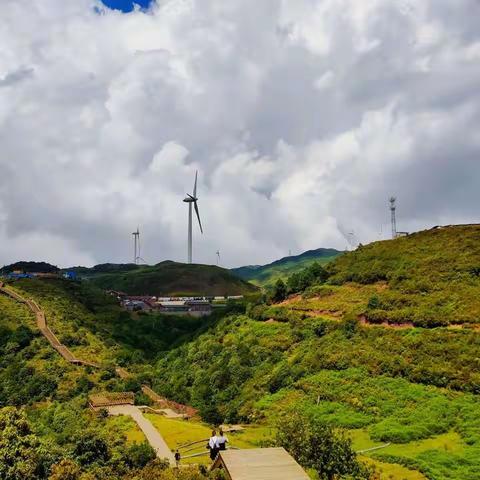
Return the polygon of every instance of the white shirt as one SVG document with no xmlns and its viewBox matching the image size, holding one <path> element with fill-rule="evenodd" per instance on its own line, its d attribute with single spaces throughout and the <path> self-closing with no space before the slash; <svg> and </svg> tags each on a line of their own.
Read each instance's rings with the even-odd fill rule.
<svg viewBox="0 0 480 480">
<path fill-rule="evenodd" d="M 219 448 L 218 439 L 218 437 L 216 436 L 214 436 L 209 439 L 209 446 L 211 449 L 218 448 Z"/>
<path fill-rule="evenodd" d="M 215 437 L 217 438 L 217 444 L 221 444 L 228 443 L 228 438 L 224 435 L 222 436 Z"/>
</svg>

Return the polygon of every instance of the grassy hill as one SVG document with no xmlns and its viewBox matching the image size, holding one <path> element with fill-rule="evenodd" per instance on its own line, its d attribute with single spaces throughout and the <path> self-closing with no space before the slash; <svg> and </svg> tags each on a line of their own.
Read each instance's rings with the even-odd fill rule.
<svg viewBox="0 0 480 480">
<path fill-rule="evenodd" d="M 362 285 L 377 285 L 377 291 L 368 298 L 364 314 L 370 322 L 411 323 L 420 326 L 438 326 L 451 324 L 480 323 L 480 225 L 442 227 L 417 233 L 391 241 L 375 242 L 340 257 L 326 267 L 330 275 L 328 283 L 335 285 L 344 285 L 350 282 Z"/>
<path fill-rule="evenodd" d="M 250 304 L 244 314 L 219 315 L 207 320 L 165 318 L 157 314 L 140 315 L 124 312 L 95 286 L 105 278 L 121 279 L 145 275 L 158 268 L 104 265 L 81 273 L 91 277 L 91 281 L 73 282 L 62 280 L 23 280 L 11 283 L 22 294 L 33 297 L 44 308 L 54 331 L 79 356 L 100 362 L 106 367 L 94 372 L 66 365 L 39 335 L 27 309 L 0 296 L 0 401 L 2 405 L 30 405 L 29 415 L 40 437 L 54 441 L 70 458 L 74 458 L 72 433 L 87 427 L 106 437 L 117 458 L 128 447 L 113 420 L 91 419 L 85 407 L 85 393 L 98 389 L 138 391 L 140 382 L 149 381 L 155 390 L 172 399 L 195 406 L 209 423 L 244 422 L 262 430 L 262 441 L 271 439 L 275 423 L 294 406 L 306 415 L 346 431 L 356 450 L 366 451 L 361 458 L 379 468 L 381 480 L 477 480 L 480 476 L 480 341 L 478 300 L 480 291 L 480 226 L 459 226 L 431 230 L 395 240 L 375 243 L 338 257 L 326 266 L 328 277 L 324 283 L 315 283 L 278 304 Z M 166 423 L 158 421 L 173 446 L 185 441 L 185 422 Z M 115 378 L 107 366 L 114 363 L 123 365 L 135 375 L 131 382 Z M 182 265 L 172 264 L 177 273 L 182 271 Z M 199 266 L 192 265 L 187 276 Z M 124 427 L 132 436 L 132 426 Z"/>
<path fill-rule="evenodd" d="M 132 295 L 200 295 L 213 295 L 217 296 L 230 295 L 245 295 L 257 292 L 257 287 L 235 276 L 227 270 L 216 266 L 195 264 L 186 264 L 166 261 L 153 266 L 118 265 L 108 264 L 97 266 L 92 269 L 74 269 L 83 277 L 88 278 L 93 284 L 104 289 L 111 289 L 125 292 Z"/>
<path fill-rule="evenodd" d="M 8 265 L 4 266 L 0 269 L 0 274 L 5 274 L 10 273 L 16 271 L 28 273 L 35 273 L 39 272 L 44 273 L 57 273 L 59 270 L 59 268 L 53 265 L 43 262 L 20 261 L 13 264 Z"/>
<path fill-rule="evenodd" d="M 473 325 L 480 321 L 479 299 L 480 226 L 460 226 L 430 230 L 392 241 L 378 242 L 339 257 L 326 266 L 329 276 L 325 283 L 313 285 L 279 304 L 250 306 L 246 315 L 227 318 L 191 342 L 171 351 L 157 363 L 156 387 L 166 394 L 197 406 L 207 417 L 247 422 L 252 421 L 270 424 L 295 405 L 311 416 L 348 431 L 357 449 L 365 450 L 390 442 L 390 446 L 364 454 L 384 472 L 381 478 L 480 479 L 480 425 L 479 421 L 480 367 L 480 332 Z M 414 470 L 410 473 L 399 470 L 399 465 Z"/>
<path fill-rule="evenodd" d="M 263 286 L 272 285 L 280 278 L 284 280 L 293 273 L 297 272 L 316 262 L 323 265 L 331 261 L 335 258 L 343 253 L 334 249 L 325 249 L 321 248 L 314 250 L 310 250 L 299 255 L 286 257 L 266 265 L 261 266 L 259 265 L 247 266 L 231 269 L 231 272 L 237 276 L 256 285 Z"/>
</svg>

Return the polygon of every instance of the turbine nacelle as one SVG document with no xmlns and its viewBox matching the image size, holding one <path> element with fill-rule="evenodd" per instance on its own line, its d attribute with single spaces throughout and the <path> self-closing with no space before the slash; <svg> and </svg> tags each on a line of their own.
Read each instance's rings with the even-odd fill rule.
<svg viewBox="0 0 480 480">
<path fill-rule="evenodd" d="M 189 194 L 187 194 L 187 196 L 183 201 L 183 202 L 190 203 L 197 202 L 198 200 L 199 199 Z"/>
</svg>

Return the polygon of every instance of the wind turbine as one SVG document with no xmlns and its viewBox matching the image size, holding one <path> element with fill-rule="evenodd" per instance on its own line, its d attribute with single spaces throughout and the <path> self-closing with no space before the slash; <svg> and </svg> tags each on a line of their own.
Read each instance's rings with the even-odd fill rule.
<svg viewBox="0 0 480 480">
<path fill-rule="evenodd" d="M 217 265 L 220 265 L 220 252 L 218 249 L 216 253 L 217 257 Z"/>
<path fill-rule="evenodd" d="M 134 264 L 136 264 L 138 263 L 139 251 L 139 247 L 140 235 L 139 228 L 137 225 L 137 230 L 134 232 L 132 234 L 134 238 Z"/>
<path fill-rule="evenodd" d="M 196 195 L 197 189 L 197 181 L 198 171 L 196 171 L 195 177 L 195 181 L 192 195 L 188 194 L 187 193 L 187 197 L 182 201 L 188 203 L 189 207 L 188 220 L 188 263 L 191 264 L 192 262 L 192 204 L 195 209 L 201 233 L 203 234 L 203 230 L 201 222 L 197 203 L 198 199 Z"/>
</svg>

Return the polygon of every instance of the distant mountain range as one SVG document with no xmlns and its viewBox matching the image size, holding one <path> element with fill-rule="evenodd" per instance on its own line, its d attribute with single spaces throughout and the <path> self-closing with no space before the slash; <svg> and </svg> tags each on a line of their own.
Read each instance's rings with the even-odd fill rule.
<svg viewBox="0 0 480 480">
<path fill-rule="evenodd" d="M 279 278 L 285 279 L 293 273 L 302 269 L 315 262 L 325 264 L 342 254 L 338 250 L 321 248 L 316 250 L 310 250 L 299 255 L 286 257 L 266 265 L 258 265 L 246 266 L 229 270 L 217 266 L 196 264 L 186 264 L 169 261 L 165 261 L 153 266 L 129 264 L 116 264 L 110 263 L 100 264 L 90 268 L 78 266 L 60 270 L 55 266 L 42 262 L 20 262 L 4 267 L 1 271 L 5 273 L 14 271 L 43 272 L 74 271 L 81 277 L 89 280 L 94 284 L 104 289 L 118 290 L 133 295 L 238 295 L 256 292 L 258 286 L 266 286 L 273 283 Z"/>
<path fill-rule="evenodd" d="M 285 279 L 290 275 L 316 262 L 321 264 L 325 264 L 331 261 L 343 253 L 335 249 L 331 249 L 319 248 L 319 249 L 307 251 L 299 255 L 285 257 L 266 265 L 255 265 L 247 266 L 231 269 L 232 273 L 242 279 L 250 282 L 259 286 L 266 286 L 273 283 L 280 278 Z"/>
</svg>

